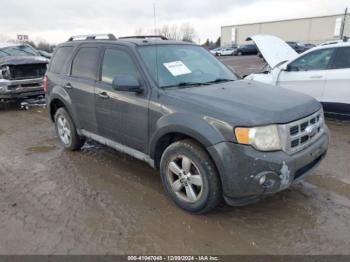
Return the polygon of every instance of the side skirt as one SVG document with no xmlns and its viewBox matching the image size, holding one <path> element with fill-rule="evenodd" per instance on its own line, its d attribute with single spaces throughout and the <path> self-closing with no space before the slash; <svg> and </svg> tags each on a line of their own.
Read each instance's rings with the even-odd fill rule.
<svg viewBox="0 0 350 262">
<path fill-rule="evenodd" d="M 139 151 L 121 144 L 108 139 L 95 134 L 90 132 L 83 129 L 79 130 L 78 129 L 78 134 L 87 138 L 89 138 L 107 146 L 108 146 L 122 153 L 124 153 L 147 163 L 153 168 L 155 168 L 154 164 L 154 160 L 152 159 L 147 155 Z"/>
</svg>

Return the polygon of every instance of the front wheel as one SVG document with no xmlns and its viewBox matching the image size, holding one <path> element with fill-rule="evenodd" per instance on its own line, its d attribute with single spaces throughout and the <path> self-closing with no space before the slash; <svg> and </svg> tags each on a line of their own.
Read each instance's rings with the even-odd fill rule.
<svg viewBox="0 0 350 262">
<path fill-rule="evenodd" d="M 206 151 L 198 144 L 191 140 L 183 140 L 171 144 L 164 152 L 161 160 L 160 169 L 161 177 L 164 188 L 169 197 L 181 208 L 192 213 L 205 213 L 217 207 L 221 200 L 222 194 L 220 181 L 215 166 Z"/>
<path fill-rule="evenodd" d="M 74 123 L 71 117 L 64 107 L 58 109 L 55 115 L 55 126 L 57 134 L 63 146 L 67 149 L 73 151 L 78 150 L 84 145 L 85 141 L 85 139 L 77 134 L 77 131 Z"/>
</svg>

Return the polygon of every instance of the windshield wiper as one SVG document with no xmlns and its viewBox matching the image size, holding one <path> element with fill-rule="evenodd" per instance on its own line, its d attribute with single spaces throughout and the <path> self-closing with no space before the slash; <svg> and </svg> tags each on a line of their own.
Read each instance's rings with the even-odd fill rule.
<svg viewBox="0 0 350 262">
<path fill-rule="evenodd" d="M 206 82 L 204 83 L 206 84 L 214 84 L 224 82 L 226 82 L 235 81 L 232 79 L 219 78 L 212 81 Z"/>
<path fill-rule="evenodd" d="M 173 85 L 163 86 L 161 87 L 164 88 L 169 88 L 176 87 L 185 88 L 193 86 L 198 86 L 205 85 L 208 83 L 196 82 L 181 82 L 181 83 Z"/>
</svg>

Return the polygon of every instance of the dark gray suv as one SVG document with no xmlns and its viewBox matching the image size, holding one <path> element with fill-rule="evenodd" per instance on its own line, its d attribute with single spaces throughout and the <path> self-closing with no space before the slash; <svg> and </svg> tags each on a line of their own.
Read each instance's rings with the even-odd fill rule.
<svg viewBox="0 0 350 262">
<path fill-rule="evenodd" d="M 285 189 L 303 178 L 320 163 L 327 151 L 329 135 L 320 103 L 308 96 L 283 89 L 240 79 L 207 51 L 201 47 L 193 44 L 168 40 L 162 37 L 133 37 L 116 39 L 113 35 L 92 35 L 72 38 L 57 47 L 45 78 L 45 88 L 50 115 L 55 124 L 58 136 L 64 147 L 70 150 L 79 150 L 87 137 L 147 162 L 153 167 L 159 170 L 164 188 L 169 197 L 181 208 L 194 213 L 203 213 L 215 208 L 223 198 L 230 205 L 238 206 L 254 202 L 265 196 Z"/>
</svg>

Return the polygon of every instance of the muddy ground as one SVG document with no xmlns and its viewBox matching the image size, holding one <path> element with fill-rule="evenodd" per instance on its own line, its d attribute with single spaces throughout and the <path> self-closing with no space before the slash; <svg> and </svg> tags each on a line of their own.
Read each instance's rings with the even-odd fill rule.
<svg viewBox="0 0 350 262">
<path fill-rule="evenodd" d="M 0 112 L 0 254 L 225 254 L 350 254 L 350 124 L 327 121 L 332 133 L 332 139 L 328 154 L 324 162 L 306 181 L 261 202 L 247 207 L 234 208 L 223 205 L 214 212 L 206 215 L 191 215 L 177 208 L 164 194 L 158 174 L 146 164 L 95 143 L 87 143 L 80 152 L 66 152 L 60 145 L 45 109 L 37 108 L 26 111 L 11 108 Z"/>
</svg>

